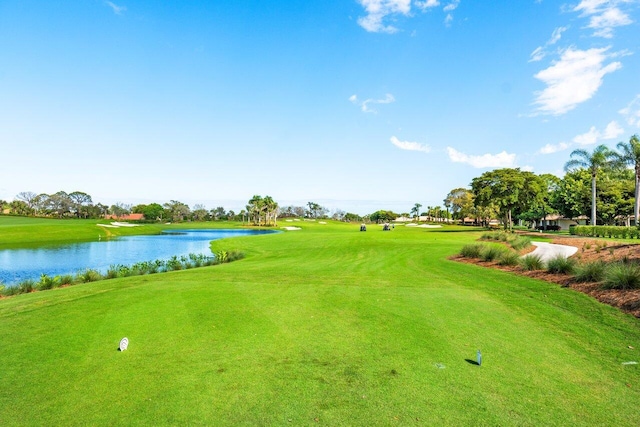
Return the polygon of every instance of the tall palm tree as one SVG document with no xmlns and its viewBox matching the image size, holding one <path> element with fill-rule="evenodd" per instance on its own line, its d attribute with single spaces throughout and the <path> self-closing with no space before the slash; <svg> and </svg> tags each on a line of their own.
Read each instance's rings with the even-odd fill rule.
<svg viewBox="0 0 640 427">
<path fill-rule="evenodd" d="M 635 225 L 638 226 L 639 213 L 640 209 L 640 140 L 638 135 L 633 135 L 630 139 L 628 143 L 620 142 L 616 145 L 619 151 L 620 149 L 620 153 L 616 153 L 616 159 L 621 165 L 628 166 L 633 166 L 635 171 L 635 190 L 634 195 L 635 199 L 634 208 L 634 215 Z"/>
<path fill-rule="evenodd" d="M 612 167 L 615 155 L 615 152 L 611 151 L 606 145 L 598 145 L 591 154 L 583 149 L 577 149 L 572 152 L 570 156 L 571 159 L 565 164 L 565 172 L 577 168 L 582 168 L 586 169 L 590 172 L 592 179 L 592 198 L 591 221 L 591 225 L 596 225 L 596 179 L 599 171 L 608 169 Z"/>
<path fill-rule="evenodd" d="M 411 213 L 415 216 L 413 217 L 416 218 L 416 221 L 419 221 L 419 216 L 420 212 L 419 211 L 422 206 L 420 203 L 415 203 L 414 207 L 411 209 Z"/>
</svg>

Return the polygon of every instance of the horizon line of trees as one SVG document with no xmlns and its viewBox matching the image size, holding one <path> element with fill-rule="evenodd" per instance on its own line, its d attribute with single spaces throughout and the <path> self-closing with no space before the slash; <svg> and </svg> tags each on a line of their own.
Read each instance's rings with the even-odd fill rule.
<svg viewBox="0 0 640 427">
<path fill-rule="evenodd" d="M 495 169 L 473 179 L 469 188 L 455 188 L 448 193 L 444 203 L 454 219 L 474 218 L 477 223 L 486 225 L 490 219 L 501 218 L 506 228 L 511 227 L 515 219 L 537 224 L 546 223 L 546 217 L 554 213 L 567 218 L 587 217 L 590 225 L 604 224 L 608 225 L 619 224 L 630 225 L 630 217 L 634 217 L 634 225 L 639 226 L 640 204 L 640 141 L 637 135 L 632 135 L 628 142 L 617 143 L 617 151 L 600 144 L 592 152 L 582 149 L 574 149 L 565 165 L 565 176 L 560 178 L 552 174 L 536 174 L 516 168 Z"/>
</svg>

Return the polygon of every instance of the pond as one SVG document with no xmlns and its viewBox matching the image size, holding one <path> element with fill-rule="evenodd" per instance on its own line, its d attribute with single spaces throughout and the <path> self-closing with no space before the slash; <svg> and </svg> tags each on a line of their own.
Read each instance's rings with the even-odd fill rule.
<svg viewBox="0 0 640 427">
<path fill-rule="evenodd" d="M 186 230 L 166 231 L 158 235 L 143 235 L 122 237 L 112 240 L 45 247 L 34 249 L 16 249 L 0 250 L 0 283 L 7 285 L 16 284 L 27 279 L 38 280 L 43 273 L 52 276 L 77 273 L 88 268 L 105 273 L 111 265 L 130 265 L 144 261 L 166 260 L 174 256 L 188 255 L 189 253 L 211 255 L 209 241 L 230 237 L 274 233 L 269 230 L 244 230 L 200 229 L 198 230 Z"/>
</svg>

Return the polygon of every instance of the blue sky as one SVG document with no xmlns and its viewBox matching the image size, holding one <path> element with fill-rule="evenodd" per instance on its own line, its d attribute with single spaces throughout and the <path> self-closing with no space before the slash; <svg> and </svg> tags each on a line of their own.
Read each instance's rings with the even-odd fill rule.
<svg viewBox="0 0 640 427">
<path fill-rule="evenodd" d="M 409 212 L 415 202 L 427 206 L 439 205 L 452 188 L 469 186 L 471 179 L 493 168 L 512 167 L 560 175 L 572 149 L 606 144 L 612 147 L 640 130 L 640 0 L 576 0 L 572 2 L 524 0 L 483 2 L 464 0 L 187 1 L 79 0 L 54 1 L 2 0 L 0 4 L 0 199 L 11 200 L 21 191 L 44 193 L 84 191 L 103 204 L 179 201 L 239 211 L 254 194 L 269 195 L 283 205 L 317 202 L 329 208 L 364 214 L 380 209 Z"/>
</svg>

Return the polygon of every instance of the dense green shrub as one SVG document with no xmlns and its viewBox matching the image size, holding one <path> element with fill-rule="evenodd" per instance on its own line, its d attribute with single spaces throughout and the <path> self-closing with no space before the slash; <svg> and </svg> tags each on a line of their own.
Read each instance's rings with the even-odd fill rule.
<svg viewBox="0 0 640 427">
<path fill-rule="evenodd" d="M 520 259 L 520 267 L 527 271 L 540 270 L 544 269 L 545 265 L 541 258 L 537 255 L 526 255 Z"/>
<path fill-rule="evenodd" d="M 634 263 L 630 263 L 616 262 L 618 263 L 609 264 L 606 269 L 602 286 L 605 289 L 621 289 L 625 290 L 632 289 L 640 289 L 640 267 Z"/>
<path fill-rule="evenodd" d="M 581 282 L 599 282 L 603 280 L 605 274 L 606 264 L 602 261 L 598 260 L 593 262 L 581 263 L 576 265 L 574 271 L 574 277 L 576 281 Z"/>
<path fill-rule="evenodd" d="M 495 246 L 491 245 L 486 247 L 482 250 L 480 254 L 480 258 L 484 261 L 492 261 L 497 259 L 503 254 L 509 250 L 505 248 L 500 246 Z"/>
<path fill-rule="evenodd" d="M 481 253 L 485 247 L 485 245 L 481 244 L 468 244 L 464 246 L 463 247 L 460 252 L 460 255 L 466 258 L 479 258 Z"/>
<path fill-rule="evenodd" d="M 574 271 L 576 265 L 576 261 L 572 258 L 568 258 L 562 255 L 558 255 L 547 262 L 547 271 L 551 273 L 568 274 L 572 274 Z"/>
<path fill-rule="evenodd" d="M 515 238 L 510 241 L 510 244 L 513 249 L 518 251 L 525 248 L 529 247 L 531 244 L 531 238 L 530 238 L 526 236 L 516 236 Z"/>
<path fill-rule="evenodd" d="M 40 290 L 46 290 L 54 288 L 59 286 L 58 279 L 58 277 L 51 277 L 45 274 L 41 274 L 39 282 L 37 284 L 37 289 Z"/>
<path fill-rule="evenodd" d="M 500 256 L 498 260 L 498 264 L 500 265 L 507 266 L 513 266 L 518 265 L 520 258 L 519 254 L 517 252 L 513 251 L 507 251 L 500 255 Z"/>
</svg>

